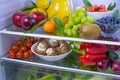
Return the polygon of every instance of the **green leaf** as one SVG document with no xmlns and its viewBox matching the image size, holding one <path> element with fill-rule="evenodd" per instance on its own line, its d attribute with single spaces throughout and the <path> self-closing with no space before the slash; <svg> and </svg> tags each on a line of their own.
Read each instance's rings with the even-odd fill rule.
<svg viewBox="0 0 120 80">
<path fill-rule="evenodd" d="M 119 10 L 116 10 L 113 14 L 114 17 L 117 18 L 118 18 L 119 14 Z"/>
<path fill-rule="evenodd" d="M 84 5 L 88 7 L 91 7 L 93 5 L 87 0 L 83 0 Z"/>
<path fill-rule="evenodd" d="M 32 5 L 36 7 L 38 6 L 32 1 L 31 0 Z"/>
<path fill-rule="evenodd" d="M 55 73 L 51 73 L 53 74 L 48 74 L 37 80 L 56 80 L 56 78 L 54 78 L 58 75 Z"/>
<path fill-rule="evenodd" d="M 116 3 L 114 2 L 113 6 L 111 2 L 107 8 L 107 10 L 111 11 L 112 10 L 116 7 Z"/>
</svg>

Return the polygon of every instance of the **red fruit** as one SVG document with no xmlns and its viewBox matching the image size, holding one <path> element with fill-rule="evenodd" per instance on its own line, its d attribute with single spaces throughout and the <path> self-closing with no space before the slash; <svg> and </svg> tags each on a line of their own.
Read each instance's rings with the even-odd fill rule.
<svg viewBox="0 0 120 80">
<path fill-rule="evenodd" d="M 95 12 L 95 10 L 94 6 L 92 6 L 89 11 L 90 12 Z"/>
<path fill-rule="evenodd" d="M 97 11 L 98 11 L 99 8 L 98 5 L 94 5 L 94 10 Z"/>
<path fill-rule="evenodd" d="M 12 20 L 13 24 L 17 26 L 18 27 L 22 27 L 20 22 L 22 18 L 23 17 L 27 15 L 23 12 L 16 12 L 16 13 L 12 15 Z"/>
<path fill-rule="evenodd" d="M 105 9 L 99 9 L 99 12 L 107 12 L 107 10 Z"/>
<path fill-rule="evenodd" d="M 43 13 L 39 12 L 32 12 L 30 15 L 34 17 L 36 22 L 37 23 L 38 23 L 42 20 L 46 18 L 45 17 Z"/>
<path fill-rule="evenodd" d="M 83 6 L 83 7 L 87 12 L 87 6 Z"/>
<path fill-rule="evenodd" d="M 31 26 L 35 24 L 35 19 L 31 16 L 24 16 L 21 20 L 21 24 L 23 29 L 27 30 L 31 28 Z"/>
<path fill-rule="evenodd" d="M 105 9 L 106 11 L 106 6 L 103 4 L 102 3 L 99 7 L 99 11 L 101 9 Z"/>
<path fill-rule="evenodd" d="M 116 61 L 112 63 L 111 67 L 114 72 L 120 74 L 120 62 L 118 61 Z"/>
</svg>

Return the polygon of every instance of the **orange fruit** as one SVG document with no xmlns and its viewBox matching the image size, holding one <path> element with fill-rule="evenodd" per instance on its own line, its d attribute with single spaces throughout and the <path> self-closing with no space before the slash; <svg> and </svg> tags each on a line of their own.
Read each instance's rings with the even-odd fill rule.
<svg viewBox="0 0 120 80">
<path fill-rule="evenodd" d="M 50 33 L 55 32 L 56 28 L 54 21 L 50 20 L 51 21 L 47 21 L 43 26 L 43 30 L 46 32 Z"/>
</svg>

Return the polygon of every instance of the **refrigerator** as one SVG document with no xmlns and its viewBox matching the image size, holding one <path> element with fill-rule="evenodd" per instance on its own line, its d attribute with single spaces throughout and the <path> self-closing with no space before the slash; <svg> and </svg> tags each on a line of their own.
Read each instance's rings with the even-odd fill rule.
<svg viewBox="0 0 120 80">
<path fill-rule="evenodd" d="M 34 37 L 35 39 L 44 38 L 51 38 L 53 39 L 70 41 L 83 42 L 87 41 L 88 42 L 104 44 L 119 45 L 120 45 L 120 43 L 118 42 L 105 41 L 97 40 L 88 40 L 79 38 L 75 38 L 58 36 L 51 36 L 44 34 L 44 33 L 41 29 L 41 28 L 36 29 L 33 33 L 27 34 L 24 33 L 22 29 L 15 27 L 16 26 L 12 24 L 11 18 L 12 14 L 24 7 L 31 5 L 31 1 L 35 2 L 34 1 L 36 0 L 0 0 L 0 80 L 120 80 L 120 76 L 119 74 L 115 74 L 109 69 L 106 71 L 101 71 L 97 72 L 94 67 L 80 67 L 81 64 L 77 65 L 79 64 L 76 65 L 77 61 L 77 54 L 71 53 L 71 54 L 67 56 L 67 58 L 52 62 L 50 61 L 46 61 L 42 59 L 41 59 L 35 55 L 32 56 L 26 59 L 13 59 L 9 58 L 8 53 L 9 50 L 12 45 L 19 39 L 24 36 Z M 118 0 L 89 0 L 91 3 L 96 4 L 104 4 L 108 5 L 112 2 L 116 2 L 117 5 L 115 10 L 117 9 L 119 10 L 120 5 L 119 7 L 120 1 Z M 72 0 L 73 6 L 74 9 L 78 7 L 80 7 L 84 5 L 82 0 Z M 113 35 L 118 38 L 120 41 L 120 30 Z M 74 60 L 73 64 L 70 63 L 69 60 Z M 120 58 L 120 51 L 117 51 L 117 52 Z"/>
</svg>

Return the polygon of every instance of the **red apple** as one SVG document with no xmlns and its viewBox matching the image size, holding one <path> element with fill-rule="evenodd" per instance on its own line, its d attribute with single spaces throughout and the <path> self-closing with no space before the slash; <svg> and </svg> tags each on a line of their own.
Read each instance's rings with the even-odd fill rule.
<svg viewBox="0 0 120 80">
<path fill-rule="evenodd" d="M 22 27 L 20 22 L 22 18 L 23 17 L 27 15 L 23 12 L 17 12 L 12 15 L 12 20 L 13 24 L 17 26 L 18 27 Z"/>
<path fill-rule="evenodd" d="M 45 19 L 45 17 L 43 13 L 39 12 L 32 12 L 30 15 L 35 18 L 36 24 L 40 22 L 41 20 Z"/>
</svg>

